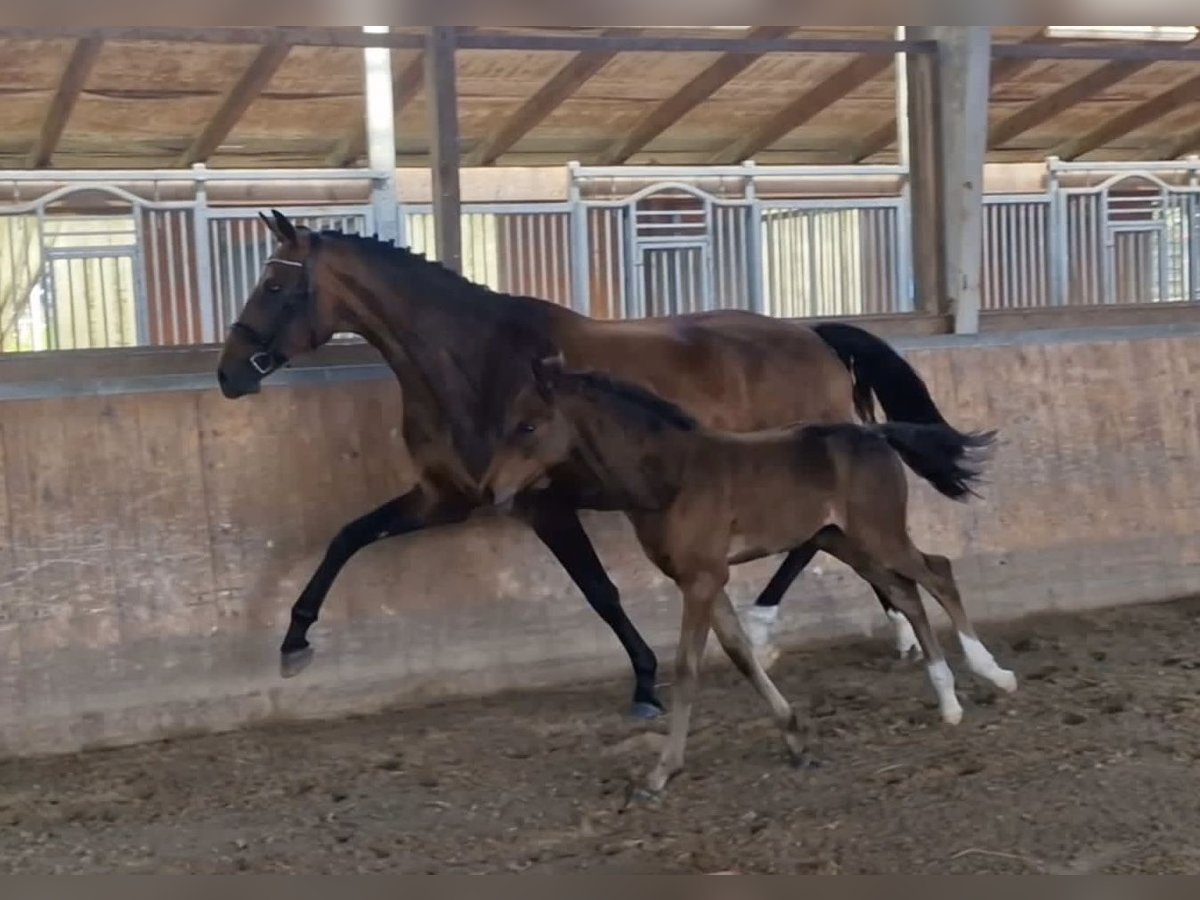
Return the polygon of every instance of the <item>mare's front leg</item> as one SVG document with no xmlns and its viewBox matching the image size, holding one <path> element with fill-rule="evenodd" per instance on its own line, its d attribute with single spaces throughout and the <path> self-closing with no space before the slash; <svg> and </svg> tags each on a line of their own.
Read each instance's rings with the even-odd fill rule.
<svg viewBox="0 0 1200 900">
<path fill-rule="evenodd" d="M 632 718 L 648 720 L 659 717 L 663 710 L 656 691 L 657 658 L 623 610 L 618 590 L 606 573 L 573 507 L 549 494 L 541 492 L 521 498 L 519 513 L 530 525 L 539 538 L 565 569 L 593 609 L 611 629 L 627 653 L 633 669 L 635 684 L 631 712 Z"/>
<path fill-rule="evenodd" d="M 345 525 L 332 540 L 321 563 L 292 607 L 289 627 L 281 647 L 281 672 L 284 677 L 294 677 L 311 663 L 313 651 L 307 638 L 309 629 L 317 620 L 323 604 L 336 577 L 352 557 L 362 549 L 384 538 L 408 534 L 428 528 L 457 523 L 465 520 L 471 511 L 471 504 L 459 498 L 450 499 L 440 498 L 427 488 L 419 486 L 413 490 L 382 505 L 371 512 Z"/>
</svg>

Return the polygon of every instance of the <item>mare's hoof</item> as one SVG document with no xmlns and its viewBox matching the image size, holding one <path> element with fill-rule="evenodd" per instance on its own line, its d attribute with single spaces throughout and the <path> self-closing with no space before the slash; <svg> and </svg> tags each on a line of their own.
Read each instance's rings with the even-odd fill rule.
<svg viewBox="0 0 1200 900">
<path fill-rule="evenodd" d="M 802 771 L 812 771 L 821 768 L 823 764 L 820 760 L 806 751 L 791 756 L 791 764 L 794 769 Z"/>
<path fill-rule="evenodd" d="M 631 784 L 626 794 L 625 801 L 622 809 L 627 809 L 631 807 L 644 807 L 657 805 L 661 800 L 661 792 L 655 792 L 645 784 Z"/>
<path fill-rule="evenodd" d="M 281 652 L 280 671 L 282 677 L 286 679 L 297 676 L 311 663 L 314 656 L 313 647 L 309 646 L 298 650 Z"/>
<path fill-rule="evenodd" d="M 636 721 L 652 721 L 657 719 L 664 715 L 664 711 L 661 706 L 656 703 L 650 702 L 635 702 L 632 706 L 629 712 L 629 717 Z"/>
</svg>

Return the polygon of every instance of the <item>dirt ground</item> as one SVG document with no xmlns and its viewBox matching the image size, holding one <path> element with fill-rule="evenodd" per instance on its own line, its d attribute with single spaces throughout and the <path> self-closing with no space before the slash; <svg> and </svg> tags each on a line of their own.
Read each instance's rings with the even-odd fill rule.
<svg viewBox="0 0 1200 900">
<path fill-rule="evenodd" d="M 813 749 L 825 764 L 815 771 L 793 771 L 756 696 L 725 667 L 706 674 L 685 771 L 659 802 L 624 808 L 630 779 L 650 766 L 662 726 L 628 723 L 618 715 L 625 683 L 487 699 L 331 723 L 288 726 L 61 758 L 0 763 L 0 873 L 164 872 L 411 873 L 577 872 L 638 873 L 1200 873 L 1200 694 L 1200 599 L 1077 617 L 1051 617 L 983 631 L 999 660 L 1023 679 L 1016 696 L 998 696 L 968 676 L 956 653 L 953 658 L 966 713 L 958 729 L 940 725 L 921 668 L 894 660 L 884 639 L 797 653 L 782 660 L 774 671 L 781 688 L 814 723 Z"/>
</svg>

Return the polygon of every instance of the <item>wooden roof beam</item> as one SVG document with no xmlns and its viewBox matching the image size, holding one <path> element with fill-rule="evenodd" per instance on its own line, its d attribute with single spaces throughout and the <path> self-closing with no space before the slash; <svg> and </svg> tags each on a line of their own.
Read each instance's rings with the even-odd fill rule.
<svg viewBox="0 0 1200 900">
<path fill-rule="evenodd" d="M 35 169 L 49 166 L 71 114 L 99 56 L 104 42 L 98 38 L 84 38 L 76 41 L 55 93 L 45 114 L 40 134 L 26 161 L 28 168 Z"/>
<path fill-rule="evenodd" d="M 289 54 L 292 45 L 285 40 L 281 39 L 261 47 L 249 65 L 226 95 L 217 110 L 180 159 L 179 164 L 186 167 L 209 159 L 219 148 L 273 76 Z"/>
<path fill-rule="evenodd" d="M 1193 154 L 1200 153 L 1200 126 L 1174 139 L 1148 151 L 1144 158 L 1148 160 L 1175 160 Z"/>
<path fill-rule="evenodd" d="M 855 58 L 823 81 L 765 120 L 747 134 L 715 154 L 708 160 L 709 164 L 737 163 L 752 158 L 756 153 L 769 147 L 860 86 L 883 73 L 895 63 L 892 55 L 863 55 Z"/>
<path fill-rule="evenodd" d="M 635 125 L 631 133 L 612 148 L 601 154 L 596 163 L 602 165 L 622 165 L 670 127 L 761 58 L 761 54 L 725 53 L 653 110 Z M 794 26 L 757 26 L 745 36 L 745 40 L 771 40 L 782 37 L 794 30 Z"/>
<path fill-rule="evenodd" d="M 1054 150 L 1051 154 L 1067 161 L 1075 159 L 1110 143 L 1114 140 L 1149 124 L 1184 105 L 1195 102 L 1200 96 L 1200 75 L 1195 75 L 1153 98 L 1107 120 L 1086 134 L 1066 142 Z"/>
<path fill-rule="evenodd" d="M 405 65 L 397 70 L 393 82 L 393 115 L 398 117 L 423 89 L 425 84 L 425 56 L 423 50 Z M 332 168 L 342 168 L 353 164 L 366 155 L 368 149 L 365 118 L 340 139 L 326 158 L 325 163 Z M 474 26 L 456 26 L 456 35 L 460 37 L 473 31 Z"/>
<path fill-rule="evenodd" d="M 898 136 L 898 125 L 894 116 L 871 132 L 847 158 L 846 162 L 859 163 L 886 149 L 896 141 Z M 992 89 L 1014 78 L 1040 62 L 1038 58 L 1005 58 L 992 60 L 990 75 Z M 1038 32 L 1019 43 L 1026 44 L 1041 44 L 1050 41 L 1043 32 Z"/>
<path fill-rule="evenodd" d="M 464 166 L 489 166 L 515 145 L 566 100 L 574 94 L 616 56 L 619 51 L 584 51 L 576 54 L 544 85 L 494 131 L 486 137 L 465 157 Z M 601 32 L 603 36 L 632 33 L 630 28 L 610 28 Z"/>
<path fill-rule="evenodd" d="M 1073 106 L 1116 84 L 1148 66 L 1150 62 L 1140 61 L 1112 61 L 1101 66 L 1079 79 L 1043 96 L 992 127 L 989 132 L 989 147 L 999 147 L 1021 134 L 1026 132 L 1056 116 Z"/>
<path fill-rule="evenodd" d="M 393 114 L 398 117 L 421 91 L 424 85 L 425 73 L 425 61 L 423 51 L 397 72 L 393 82 Z M 366 120 L 360 122 L 339 140 L 326 159 L 327 165 L 334 168 L 340 168 L 351 165 L 364 156 L 367 148 Z"/>
</svg>

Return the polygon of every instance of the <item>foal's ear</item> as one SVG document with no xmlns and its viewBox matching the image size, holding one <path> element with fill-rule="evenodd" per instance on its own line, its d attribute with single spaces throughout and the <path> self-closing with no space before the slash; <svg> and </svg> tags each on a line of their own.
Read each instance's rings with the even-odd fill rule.
<svg viewBox="0 0 1200 900">
<path fill-rule="evenodd" d="M 298 240 L 296 228 L 284 214 L 276 209 L 272 209 L 272 217 L 270 218 L 260 212 L 259 216 L 271 233 L 283 244 L 295 244 Z"/>
<path fill-rule="evenodd" d="M 536 358 L 532 361 L 531 366 L 536 386 L 540 394 L 549 402 L 555 389 L 559 384 L 564 368 L 564 361 L 561 353 L 553 357 Z"/>
</svg>

